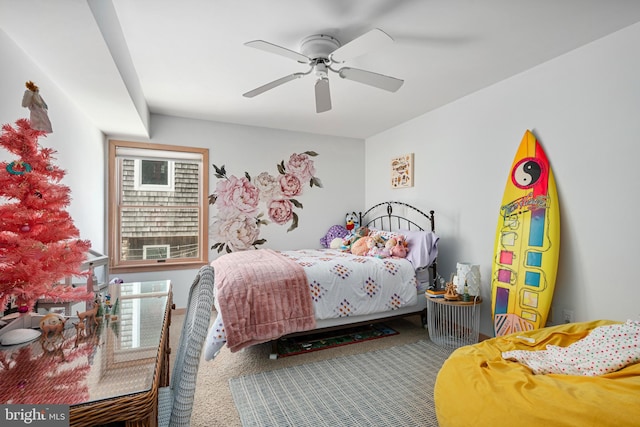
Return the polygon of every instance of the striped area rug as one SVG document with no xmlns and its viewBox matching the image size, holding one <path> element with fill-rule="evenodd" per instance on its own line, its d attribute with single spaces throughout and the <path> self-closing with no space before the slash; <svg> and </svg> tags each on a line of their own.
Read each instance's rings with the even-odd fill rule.
<svg viewBox="0 0 640 427">
<path fill-rule="evenodd" d="M 265 372 L 229 379 L 229 385 L 243 426 L 277 427 L 362 426 L 438 426 L 434 410 L 433 389 L 438 370 L 452 351 L 437 346 L 427 339 L 410 344 Z"/>
</svg>

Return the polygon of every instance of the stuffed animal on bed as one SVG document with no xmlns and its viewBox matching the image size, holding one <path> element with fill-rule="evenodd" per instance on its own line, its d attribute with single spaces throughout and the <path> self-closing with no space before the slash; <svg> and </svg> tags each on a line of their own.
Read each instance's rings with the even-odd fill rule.
<svg viewBox="0 0 640 427">
<path fill-rule="evenodd" d="M 354 212 L 351 212 L 346 214 L 345 219 L 346 229 L 351 233 L 355 232 L 360 226 L 359 220 L 359 216 Z"/>
<path fill-rule="evenodd" d="M 353 242 L 350 248 L 351 253 L 358 256 L 362 256 L 366 255 L 369 250 L 369 242 L 373 239 L 369 236 L 365 236 Z"/>
<path fill-rule="evenodd" d="M 377 235 L 375 236 L 371 236 L 367 241 L 367 246 L 369 249 L 366 255 L 373 257 L 384 258 L 385 256 L 384 254 L 386 242 L 381 236 Z"/>
<path fill-rule="evenodd" d="M 384 243 L 384 247 L 378 249 L 376 254 L 375 255 L 376 257 L 381 258 L 387 258 L 392 256 L 392 249 L 396 246 L 397 242 L 397 241 L 395 237 L 391 237 Z"/>
<path fill-rule="evenodd" d="M 342 250 L 343 240 L 343 238 L 334 238 L 330 243 L 329 248 L 331 249 Z"/>
<path fill-rule="evenodd" d="M 349 249 L 352 254 L 361 256 L 366 255 L 369 249 L 368 244 L 369 240 L 373 238 L 369 236 L 369 230 L 365 227 L 360 227 L 356 232 L 353 240 L 350 245 L 350 249 Z"/>
<path fill-rule="evenodd" d="M 401 236 L 396 239 L 396 244 L 391 250 L 391 256 L 398 258 L 404 258 L 407 256 L 408 250 L 407 243 L 405 239 Z"/>
<path fill-rule="evenodd" d="M 320 240 L 321 245 L 325 248 L 335 248 L 333 246 L 334 240 L 339 239 L 341 244 L 343 238 L 349 235 L 349 231 L 345 227 L 341 225 L 332 225 L 329 229 L 325 235 Z"/>
<path fill-rule="evenodd" d="M 347 252 L 351 251 L 352 247 L 356 242 L 364 237 L 368 236 L 370 230 L 366 227 L 360 227 L 352 233 L 343 238 L 342 247 L 341 245 L 341 250 Z"/>
</svg>

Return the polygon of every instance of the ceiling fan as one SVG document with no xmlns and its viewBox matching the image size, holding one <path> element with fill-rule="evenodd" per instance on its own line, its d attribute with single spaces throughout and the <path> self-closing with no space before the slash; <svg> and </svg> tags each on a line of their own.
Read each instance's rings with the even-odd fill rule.
<svg viewBox="0 0 640 427">
<path fill-rule="evenodd" d="M 365 70 L 348 67 L 334 68 L 335 64 L 341 64 L 347 60 L 363 55 L 375 49 L 393 42 L 392 38 L 380 29 L 374 29 L 343 45 L 335 38 L 329 35 L 321 34 L 309 36 L 302 40 L 300 47 L 300 53 L 262 40 L 256 40 L 245 43 L 245 45 L 292 59 L 296 61 L 311 66 L 307 72 L 297 72 L 278 79 L 243 94 L 244 97 L 251 98 L 288 82 L 305 76 L 314 71 L 317 78 L 315 86 L 316 113 L 322 113 L 332 109 L 328 75 L 330 71 L 336 73 L 342 78 L 358 82 L 392 92 L 396 91 L 404 84 L 403 80 Z"/>
</svg>

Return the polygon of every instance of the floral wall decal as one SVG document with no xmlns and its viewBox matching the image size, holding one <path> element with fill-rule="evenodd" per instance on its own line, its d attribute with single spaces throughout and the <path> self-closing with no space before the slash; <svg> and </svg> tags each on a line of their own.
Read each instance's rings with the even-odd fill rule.
<svg viewBox="0 0 640 427">
<path fill-rule="evenodd" d="M 294 230 L 298 225 L 298 216 L 294 209 L 302 209 L 303 205 L 295 198 L 301 195 L 307 182 L 310 187 L 322 187 L 322 182 L 315 176 L 315 167 L 312 158 L 318 155 L 315 151 L 307 151 L 299 154 L 293 153 L 285 164 L 284 160 L 277 165 L 278 175 L 272 175 L 268 172 L 262 172 L 252 180 L 248 172 L 239 178 L 233 175 L 228 175 L 223 164 L 220 168 L 214 164 L 215 175 L 219 180 L 216 186 L 215 193 L 209 196 L 209 204 L 217 206 L 217 213 L 211 232 L 215 243 L 210 249 L 216 249 L 219 253 L 223 251 L 230 252 L 250 249 L 266 243 L 266 239 L 260 239 L 260 226 L 266 226 L 272 222 L 279 225 L 284 225 L 290 222 L 287 232 Z"/>
</svg>

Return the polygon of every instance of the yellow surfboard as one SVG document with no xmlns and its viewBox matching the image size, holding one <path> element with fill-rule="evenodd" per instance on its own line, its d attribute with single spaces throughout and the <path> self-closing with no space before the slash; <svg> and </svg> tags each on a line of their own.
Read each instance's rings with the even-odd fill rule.
<svg viewBox="0 0 640 427">
<path fill-rule="evenodd" d="M 492 295 L 492 312 L 495 334 L 499 336 L 515 332 L 536 329 L 545 326 L 550 308 L 555 285 L 560 245 L 560 216 L 557 191 L 553 173 L 545 153 L 533 134 L 526 130 L 513 162 L 504 192 L 497 225 L 491 281 Z"/>
</svg>

